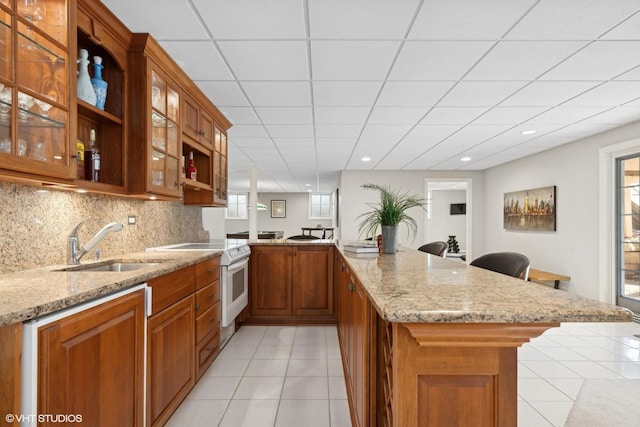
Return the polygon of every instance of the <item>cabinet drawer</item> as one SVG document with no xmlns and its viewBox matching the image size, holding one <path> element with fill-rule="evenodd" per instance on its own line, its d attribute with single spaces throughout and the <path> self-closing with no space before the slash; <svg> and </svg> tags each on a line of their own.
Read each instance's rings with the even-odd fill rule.
<svg viewBox="0 0 640 427">
<path fill-rule="evenodd" d="M 200 342 L 205 336 L 213 330 L 219 330 L 220 326 L 220 304 L 218 303 L 204 312 L 196 318 L 196 342 Z"/>
<path fill-rule="evenodd" d="M 156 314 L 160 311 L 194 292 L 195 290 L 195 277 L 194 266 L 191 266 L 169 273 L 163 276 L 152 279 L 148 281 L 148 285 L 152 288 L 152 314 Z"/>
<path fill-rule="evenodd" d="M 203 288 L 196 291 L 196 315 L 197 317 L 200 313 L 204 313 L 208 308 L 212 306 L 220 300 L 220 284 L 219 280 L 214 281 L 216 282 L 211 283 Z"/>
<path fill-rule="evenodd" d="M 220 278 L 220 257 L 215 257 L 213 258 L 196 264 L 196 278 L 197 288 L 199 289 Z"/>
<path fill-rule="evenodd" d="M 202 342 L 198 344 L 196 349 L 197 359 L 196 364 L 198 378 L 203 374 L 210 365 L 220 350 L 220 330 L 216 330 L 205 337 Z"/>
</svg>

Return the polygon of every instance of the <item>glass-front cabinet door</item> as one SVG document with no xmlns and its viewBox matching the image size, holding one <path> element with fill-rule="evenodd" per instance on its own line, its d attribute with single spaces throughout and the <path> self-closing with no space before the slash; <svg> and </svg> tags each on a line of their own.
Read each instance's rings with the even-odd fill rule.
<svg viewBox="0 0 640 427">
<path fill-rule="evenodd" d="M 227 205 L 227 189 L 228 185 L 227 170 L 228 165 L 227 146 L 227 136 L 225 131 L 218 126 L 215 126 L 214 131 L 214 172 L 215 176 L 214 195 L 214 203 L 218 205 Z"/>
<path fill-rule="evenodd" d="M 167 190 L 171 192 L 176 192 L 180 190 L 180 152 L 179 148 L 180 140 L 179 128 L 180 106 L 180 91 L 153 69 L 151 75 L 151 115 L 150 119 L 151 127 L 151 168 L 150 185 L 160 191 Z"/>
<path fill-rule="evenodd" d="M 68 131 L 69 114 L 68 69 L 68 26 L 67 20 L 69 3 L 65 0 L 0 0 L 0 169 L 53 178 L 72 178 Z"/>
</svg>

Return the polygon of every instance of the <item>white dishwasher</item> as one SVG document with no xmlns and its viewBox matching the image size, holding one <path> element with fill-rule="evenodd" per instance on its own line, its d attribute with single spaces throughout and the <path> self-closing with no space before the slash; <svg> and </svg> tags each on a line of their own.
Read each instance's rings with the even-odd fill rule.
<svg viewBox="0 0 640 427">
<path fill-rule="evenodd" d="M 145 314 L 144 327 L 146 332 L 146 319 L 151 313 L 151 289 L 145 282 L 121 291 L 83 303 L 24 322 L 23 327 L 22 360 L 22 368 L 21 413 L 22 417 L 21 426 L 36 426 L 38 422 L 38 404 L 37 400 L 38 392 L 38 339 L 39 329 L 51 323 L 116 299 L 143 289 L 145 290 Z M 144 349 L 145 371 L 146 373 L 146 334 L 145 332 Z"/>
</svg>

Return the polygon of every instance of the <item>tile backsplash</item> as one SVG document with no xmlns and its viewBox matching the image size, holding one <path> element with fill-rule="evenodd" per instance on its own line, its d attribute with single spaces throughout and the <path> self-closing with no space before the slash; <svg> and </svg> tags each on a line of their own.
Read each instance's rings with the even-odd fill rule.
<svg viewBox="0 0 640 427">
<path fill-rule="evenodd" d="M 126 253 L 141 251 L 148 247 L 191 241 L 204 241 L 209 239 L 209 233 L 202 227 L 202 209 L 197 206 L 185 206 L 180 202 L 146 201 L 102 195 L 76 193 L 71 191 L 43 190 L 39 187 L 0 182 L 0 273 L 18 271 L 66 262 L 67 237 L 76 224 L 86 219 L 79 233 L 80 244 L 87 242 L 106 224 L 115 221 L 124 224 L 124 230 L 106 236 L 95 249 L 100 249 L 102 256 L 114 256 Z M 127 215 L 136 215 L 136 225 L 127 225 Z M 94 254 L 89 252 L 84 259 L 92 259 Z"/>
</svg>

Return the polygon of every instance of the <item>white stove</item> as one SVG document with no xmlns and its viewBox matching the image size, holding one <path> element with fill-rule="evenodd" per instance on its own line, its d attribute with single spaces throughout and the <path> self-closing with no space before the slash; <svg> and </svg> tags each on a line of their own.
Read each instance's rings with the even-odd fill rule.
<svg viewBox="0 0 640 427">
<path fill-rule="evenodd" d="M 221 239 L 219 240 L 212 240 L 207 242 L 193 243 L 182 243 L 150 248 L 145 249 L 149 251 L 223 251 L 220 262 L 222 266 L 228 266 L 245 258 L 249 257 L 251 252 L 246 240 L 240 239 Z"/>
</svg>

